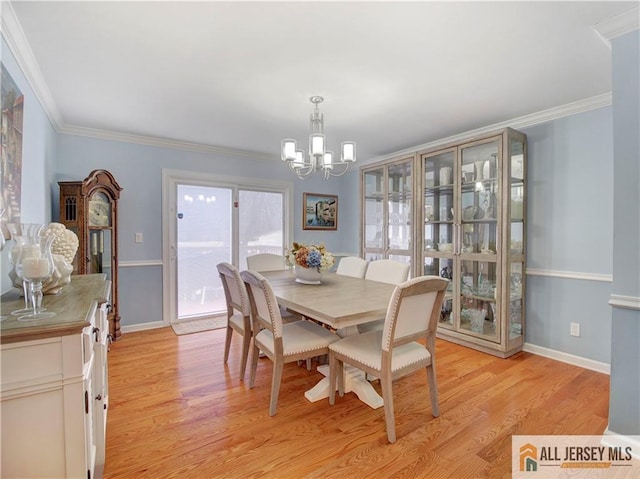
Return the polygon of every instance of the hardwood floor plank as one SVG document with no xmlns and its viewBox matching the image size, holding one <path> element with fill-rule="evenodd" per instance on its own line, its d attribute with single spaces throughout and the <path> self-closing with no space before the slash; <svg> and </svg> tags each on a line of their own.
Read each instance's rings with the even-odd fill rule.
<svg viewBox="0 0 640 479">
<path fill-rule="evenodd" d="M 239 379 L 240 337 L 234 335 L 228 364 L 223 364 L 224 329 L 176 337 L 171 328 L 123 334 L 109 351 L 110 406 L 108 415 L 105 478 L 339 478 L 404 477 L 433 478 L 480 478 L 511 477 L 511 434 L 601 434 L 607 426 L 609 376 L 523 352 L 504 360 L 438 339 L 436 367 L 438 379 L 441 417 L 433 418 L 425 373 L 417 373 L 394 382 L 394 404 L 398 440 L 394 445 L 387 442 L 383 409 L 373 410 L 359 401 L 352 393 L 337 398 L 333 407 L 325 399 L 311 404 L 302 395 L 322 377 L 317 371 L 291 364 L 285 366 L 276 417 L 268 417 L 272 363 L 264 358 L 259 361 L 256 385 L 253 389 Z"/>
</svg>

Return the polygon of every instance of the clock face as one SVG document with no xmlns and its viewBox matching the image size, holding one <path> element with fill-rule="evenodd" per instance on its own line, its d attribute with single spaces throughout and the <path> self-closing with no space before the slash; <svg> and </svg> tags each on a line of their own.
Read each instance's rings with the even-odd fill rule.
<svg viewBox="0 0 640 479">
<path fill-rule="evenodd" d="M 96 193 L 89 202 L 89 226 L 110 226 L 111 220 L 111 205 L 104 195 L 100 193 Z"/>
</svg>

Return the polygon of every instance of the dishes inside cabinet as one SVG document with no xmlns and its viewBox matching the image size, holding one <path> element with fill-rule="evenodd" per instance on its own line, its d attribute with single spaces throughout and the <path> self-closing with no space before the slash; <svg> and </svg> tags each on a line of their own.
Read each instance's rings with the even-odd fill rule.
<svg viewBox="0 0 640 479">
<path fill-rule="evenodd" d="M 452 252 L 453 250 L 453 243 L 444 243 L 442 242 L 438 244 L 438 251 L 445 252 Z"/>
<path fill-rule="evenodd" d="M 478 206 L 469 206 L 463 209 L 463 220 L 466 221 L 470 221 L 474 219 L 476 214 L 478 210 Z"/>
</svg>

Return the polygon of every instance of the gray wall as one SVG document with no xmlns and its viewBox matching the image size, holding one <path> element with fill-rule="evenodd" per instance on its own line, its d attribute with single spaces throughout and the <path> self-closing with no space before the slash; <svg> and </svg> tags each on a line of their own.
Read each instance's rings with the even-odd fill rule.
<svg viewBox="0 0 640 479">
<path fill-rule="evenodd" d="M 608 364 L 610 359 L 611 312 L 608 303 L 611 287 L 613 235 L 613 153 L 611 108 L 607 107 L 563 118 L 547 123 L 523 129 L 528 141 L 527 256 L 526 343 Z M 580 338 L 569 335 L 571 321 L 579 323 L 581 328 Z"/>
<path fill-rule="evenodd" d="M 614 142 L 614 222 L 613 265 L 614 279 L 612 295 L 612 326 L 609 431 L 617 434 L 628 435 L 640 435 L 640 191 L 640 97 L 639 93 L 640 77 L 640 32 L 637 30 L 612 40 L 613 58 L 613 120 Z"/>
</svg>

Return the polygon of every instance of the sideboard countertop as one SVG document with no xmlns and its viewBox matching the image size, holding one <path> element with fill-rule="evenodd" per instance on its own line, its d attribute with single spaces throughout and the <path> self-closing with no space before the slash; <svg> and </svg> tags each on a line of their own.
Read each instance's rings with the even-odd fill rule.
<svg viewBox="0 0 640 479">
<path fill-rule="evenodd" d="M 37 320 L 25 321 L 18 321 L 19 316 L 11 315 L 12 311 L 24 308 L 24 299 L 15 288 L 0 297 L 0 313 L 2 317 L 0 324 L 0 343 L 2 344 L 33 340 L 80 333 L 82 329 L 89 325 L 98 305 L 109 300 L 110 282 L 103 273 L 89 275 L 72 275 L 70 284 L 64 286 L 57 295 L 44 295 L 42 304 L 45 309 L 58 313 L 54 317 Z"/>
</svg>

